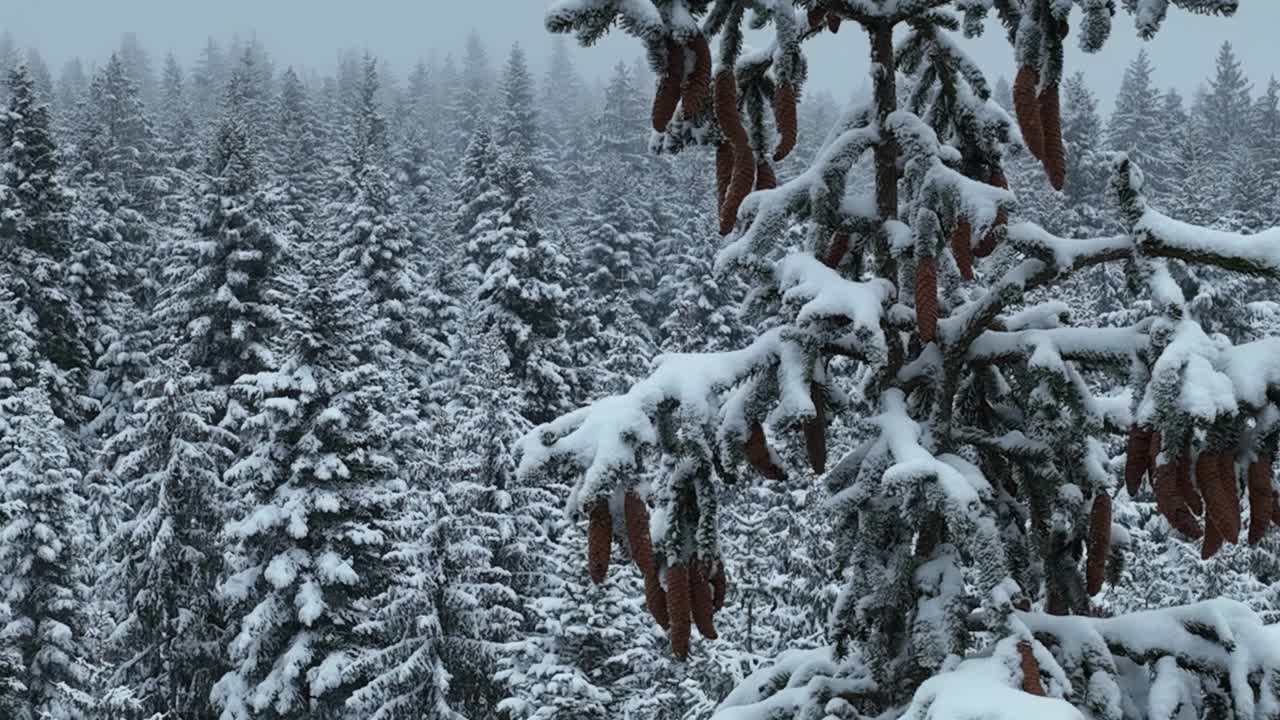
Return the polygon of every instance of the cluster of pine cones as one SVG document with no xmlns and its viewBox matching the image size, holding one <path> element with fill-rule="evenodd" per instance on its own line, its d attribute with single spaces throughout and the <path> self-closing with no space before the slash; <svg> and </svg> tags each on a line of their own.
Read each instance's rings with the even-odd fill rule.
<svg viewBox="0 0 1280 720">
<path fill-rule="evenodd" d="M 624 500 L 625 527 L 632 557 L 643 576 L 647 608 L 659 626 L 669 631 L 673 656 L 684 660 L 689 654 L 691 627 L 695 625 L 704 638 L 717 639 L 713 615 L 724 606 L 727 589 L 727 579 L 722 565 L 704 563 L 695 558 L 683 563 L 676 563 L 667 568 L 665 589 L 662 584 L 654 557 L 649 529 L 649 514 L 644 501 L 635 491 L 626 493 Z M 607 575 L 612 547 L 613 522 L 607 499 L 599 499 L 592 507 L 589 514 L 588 541 L 588 572 L 594 583 L 601 584 Z"/>
<path fill-rule="evenodd" d="M 1043 165 L 1052 186 L 1057 190 L 1062 190 L 1065 184 L 1066 172 L 1065 148 L 1063 142 L 1058 82 L 1049 83 L 1040 89 L 1040 75 L 1034 67 L 1022 66 L 1018 71 L 1013 89 L 1014 108 L 1024 140 L 1029 150 Z M 1059 32 L 1063 37 L 1067 32 L 1067 23 L 1059 22 Z"/>
<path fill-rule="evenodd" d="M 1187 448 L 1173 458 L 1161 453 L 1162 434 L 1148 427 L 1134 425 L 1129 430 L 1125 471 L 1126 487 L 1131 496 L 1136 496 L 1148 479 L 1151 483 L 1158 510 L 1176 530 L 1191 538 L 1203 538 L 1202 558 L 1209 559 L 1226 543 L 1238 543 L 1241 529 L 1241 498 L 1235 451 L 1228 447 L 1203 449 L 1195 458 Z M 1258 545 L 1272 524 L 1280 525 L 1280 497 L 1273 488 L 1273 457 L 1268 453 L 1261 453 L 1248 465 L 1245 475 L 1250 508 L 1248 543 Z"/>
</svg>

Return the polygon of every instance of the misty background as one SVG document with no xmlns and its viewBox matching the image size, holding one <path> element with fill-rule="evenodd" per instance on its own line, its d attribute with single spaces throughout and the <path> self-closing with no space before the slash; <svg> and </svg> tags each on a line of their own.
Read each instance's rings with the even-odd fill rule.
<svg viewBox="0 0 1280 720">
<path fill-rule="evenodd" d="M 468 0 L 462 4 L 435 0 L 226 0 L 216 3 L 199 0 L 4 0 L 0 14 L 0 30 L 9 29 L 20 47 L 37 47 L 53 70 L 77 55 L 91 67 L 105 61 L 125 32 L 134 32 L 157 59 L 171 50 L 183 65 L 193 62 L 209 36 L 223 42 L 234 36 L 259 38 L 280 66 L 296 65 L 327 73 L 335 66 L 340 49 L 369 50 L 403 76 L 420 60 L 461 55 L 468 35 L 474 30 L 489 48 L 504 48 L 517 41 L 528 51 L 533 71 L 540 75 L 554 38 L 542 28 L 548 0 Z M 1175 88 L 1186 97 L 1193 95 L 1222 42 L 1229 39 L 1251 82 L 1262 88 L 1272 74 L 1280 74 L 1280 56 L 1275 49 L 1275 30 L 1280 27 L 1280 1 L 1243 2 L 1234 18 L 1206 18 L 1183 12 L 1171 12 L 1159 36 L 1144 42 L 1134 32 L 1130 15 L 1118 14 L 1112 40 L 1098 54 L 1086 55 L 1072 43 L 1068 46 L 1067 66 L 1085 73 L 1105 112 L 1110 112 L 1126 64 L 1145 45 L 1155 67 L 1153 83 L 1160 88 Z M 866 71 L 866 39 L 852 26 L 836 36 L 822 35 L 805 45 L 812 69 L 810 89 L 830 91 L 839 99 L 859 88 Z M 631 61 L 644 52 L 635 40 L 615 31 L 596 47 L 584 50 L 571 41 L 573 58 L 588 81 L 605 81 L 617 60 Z M 962 43 L 992 78 L 1013 75 L 1012 52 L 997 21 L 991 19 L 984 37 Z"/>
</svg>

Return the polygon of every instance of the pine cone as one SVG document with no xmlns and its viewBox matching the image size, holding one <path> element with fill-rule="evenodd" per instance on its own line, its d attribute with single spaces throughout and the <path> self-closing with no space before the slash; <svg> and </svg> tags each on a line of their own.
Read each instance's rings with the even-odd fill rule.
<svg viewBox="0 0 1280 720">
<path fill-rule="evenodd" d="M 1111 540 L 1112 500 L 1104 491 L 1095 496 L 1090 520 L 1087 570 L 1087 592 L 1092 596 L 1100 592 L 1105 579 L 1107 561 L 1109 556 Z"/>
<path fill-rule="evenodd" d="M 955 225 L 951 238 L 951 249 L 963 280 L 969 281 L 973 280 L 973 261 L 971 241 L 971 227 L 967 219 L 961 219 Z"/>
<path fill-rule="evenodd" d="M 1223 545 L 1224 539 L 1213 522 L 1208 522 L 1206 525 L 1204 538 L 1202 546 L 1202 560 L 1209 560 L 1220 550 Z"/>
<path fill-rule="evenodd" d="M 1019 642 L 1017 647 L 1021 658 L 1022 689 L 1029 694 L 1040 696 L 1045 695 L 1041 680 L 1039 663 L 1035 658 L 1031 644 L 1025 640 Z"/>
<path fill-rule="evenodd" d="M 684 564 L 677 564 L 670 567 L 667 572 L 667 592 L 670 626 L 670 641 L 673 654 L 677 659 L 683 660 L 687 658 L 690 647 L 691 618 L 690 611 L 690 581 L 688 569 Z"/>
<path fill-rule="evenodd" d="M 1043 159 L 1043 130 L 1039 114 L 1039 104 L 1037 94 L 1039 82 L 1038 72 L 1032 66 L 1023 66 L 1018 70 L 1013 91 L 1014 106 L 1020 129 L 1028 149 L 1036 159 Z"/>
<path fill-rule="evenodd" d="M 1248 539 L 1249 545 L 1256 545 L 1261 542 L 1270 526 L 1272 511 L 1272 496 L 1271 459 L 1266 455 L 1261 455 L 1248 467 L 1248 486 L 1250 510 L 1250 518 Z"/>
<path fill-rule="evenodd" d="M 751 191 L 755 183 L 756 164 L 746 131 L 742 124 L 737 105 L 737 90 L 736 81 L 732 69 L 724 69 L 715 77 L 715 106 L 717 121 L 727 141 L 733 145 L 734 167 L 729 185 L 720 208 L 721 234 L 728 235 L 736 223 L 737 212 L 742 202 Z"/>
<path fill-rule="evenodd" d="M 684 48 L 668 38 L 667 43 L 667 63 L 663 77 L 660 79 L 653 103 L 652 114 L 652 126 L 655 131 L 665 132 L 680 101 L 685 69 Z"/>
<path fill-rule="evenodd" d="M 1224 483 L 1220 477 L 1220 469 L 1219 452 L 1206 450 L 1198 458 L 1195 469 L 1197 485 L 1204 499 L 1208 525 L 1214 526 L 1214 535 L 1223 540 L 1229 539 L 1231 529 L 1238 520 L 1238 498 L 1233 504 L 1231 491 L 1227 486 L 1235 482 L 1231 480 Z"/>
<path fill-rule="evenodd" d="M 833 234 L 823 260 L 824 264 L 833 269 L 837 268 L 848 252 L 850 245 L 850 239 L 847 233 L 838 233 Z"/>
<path fill-rule="evenodd" d="M 771 165 L 767 160 L 761 159 L 756 166 L 755 190 L 769 190 L 777 187 L 777 178 Z"/>
<path fill-rule="evenodd" d="M 815 417 L 804 422 L 803 429 L 808 460 L 813 471 L 818 474 L 824 473 L 827 460 L 827 440 L 826 399 L 825 392 L 822 386 L 815 382 L 810 382 L 810 396 L 815 408 Z"/>
<path fill-rule="evenodd" d="M 1047 614 L 1058 616 L 1065 616 L 1069 615 L 1069 610 L 1064 596 L 1056 590 L 1050 590 L 1047 595 L 1046 599 L 1045 610 Z"/>
<path fill-rule="evenodd" d="M 1134 424 L 1130 427 L 1126 450 L 1125 479 L 1126 488 L 1130 496 L 1136 498 L 1141 489 L 1143 478 L 1148 473 L 1149 453 L 1152 432 L 1150 428 Z"/>
<path fill-rule="evenodd" d="M 1186 505 L 1178 491 L 1179 483 L 1179 473 L 1190 473 L 1189 461 L 1181 459 L 1161 464 L 1156 467 L 1152 484 L 1158 510 L 1174 529 L 1191 538 L 1200 538 L 1203 533 L 1200 525 Z"/>
<path fill-rule="evenodd" d="M 722 141 L 717 145 L 716 162 L 717 197 L 717 207 L 722 206 L 733 175 L 734 165 L 734 149 L 732 144 L 727 141 Z"/>
<path fill-rule="evenodd" d="M 723 565 L 719 563 L 716 567 L 710 579 L 712 590 L 712 602 L 713 610 L 718 612 L 724 607 L 727 595 L 727 577 Z"/>
<path fill-rule="evenodd" d="M 774 153 L 773 158 L 775 162 L 780 162 L 786 158 L 795 147 L 798 136 L 796 89 L 790 82 L 783 82 L 777 89 L 773 98 L 773 104 L 776 124 L 779 137 L 779 143 Z"/>
<path fill-rule="evenodd" d="M 589 574 L 594 583 L 599 584 L 605 580 L 609 567 L 612 539 L 612 520 L 607 500 L 602 498 L 598 500 L 592 505 L 589 515 L 588 542 L 588 568 Z"/>
<path fill-rule="evenodd" d="M 774 480 L 785 480 L 784 470 L 775 464 L 770 454 L 762 424 L 758 421 L 753 421 L 745 447 L 745 454 L 751 465 L 767 479 Z"/>
<path fill-rule="evenodd" d="M 988 257 L 996 249 L 998 241 L 997 228 L 1007 226 L 1009 217 L 1007 209 L 1002 206 L 998 208 L 996 220 L 973 251 L 974 256 L 981 258 Z M 1008 183 L 1001 168 L 997 165 L 993 165 L 988 182 L 992 186 L 1008 189 Z"/>
<path fill-rule="evenodd" d="M 811 30 L 816 30 L 826 22 L 827 12 L 824 8 L 816 5 L 809 9 L 807 17 L 809 26 Z"/>
<path fill-rule="evenodd" d="M 826 20 L 829 31 L 834 34 L 838 34 L 842 22 L 842 18 L 834 13 L 828 12 Z"/>
<path fill-rule="evenodd" d="M 1234 453 L 1228 450 L 1218 453 L 1218 479 L 1223 488 L 1224 495 L 1227 500 L 1228 506 L 1232 511 L 1229 517 L 1230 523 L 1225 527 L 1220 528 L 1226 542 L 1232 544 L 1238 544 L 1242 523 L 1242 512 L 1240 492 L 1235 463 Z"/>
<path fill-rule="evenodd" d="M 1065 148 L 1063 143 L 1058 84 L 1054 83 L 1047 86 L 1039 96 L 1039 112 L 1043 135 L 1043 161 L 1049 179 L 1054 189 L 1061 191 L 1065 185 L 1066 169 Z"/>
<path fill-rule="evenodd" d="M 688 46 L 695 55 L 695 63 L 693 69 L 684 88 L 682 100 L 685 116 L 691 118 L 700 116 L 706 108 L 707 101 L 710 96 L 712 64 L 711 52 L 706 37 L 699 33 L 694 38 Z"/>
<path fill-rule="evenodd" d="M 915 273 L 915 299 L 918 328 L 922 342 L 927 343 L 933 342 L 936 336 L 938 314 L 937 291 L 937 280 L 935 259 L 929 255 L 918 258 Z"/>
<path fill-rule="evenodd" d="M 690 565 L 689 575 L 691 616 L 700 634 L 706 639 L 713 640 L 718 638 L 713 622 L 714 610 L 711 586 L 699 562 L 693 561 Z"/>
</svg>

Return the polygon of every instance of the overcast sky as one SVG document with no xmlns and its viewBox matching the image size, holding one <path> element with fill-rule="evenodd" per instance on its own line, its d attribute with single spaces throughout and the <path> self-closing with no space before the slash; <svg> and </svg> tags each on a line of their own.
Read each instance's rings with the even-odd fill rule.
<svg viewBox="0 0 1280 720">
<path fill-rule="evenodd" d="M 0 0 L 0 29 L 9 29 L 20 46 L 38 48 L 56 75 L 64 62 L 77 54 L 92 65 L 107 57 L 125 31 L 134 31 L 157 59 L 170 50 L 186 63 L 193 60 L 207 37 L 259 36 L 279 63 L 309 66 L 328 73 L 339 48 L 367 49 L 401 71 L 433 53 L 458 55 L 468 33 L 474 29 L 482 36 L 496 64 L 515 40 L 523 44 L 539 66 L 552 42 L 541 24 L 547 0 L 113 0 Z M 1162 34 L 1148 44 L 1136 39 L 1129 15 L 1119 13 L 1110 44 L 1098 55 L 1087 56 L 1072 47 L 1067 70 L 1083 70 L 1108 109 L 1117 90 L 1124 67 L 1140 46 L 1146 45 L 1156 65 L 1156 81 L 1163 87 L 1174 86 L 1188 96 L 1211 70 L 1218 45 L 1230 39 L 1255 85 L 1262 88 L 1272 74 L 1280 75 L 1280 53 L 1276 49 L 1276 34 L 1280 27 L 1280 0 L 1242 0 L 1238 16 L 1228 19 L 1193 16 L 1173 8 Z M 809 43 L 813 87 L 828 88 L 842 99 L 863 83 L 866 73 L 866 41 L 855 28 L 847 26 L 838 36 L 825 35 Z M 580 71 L 589 78 L 602 76 L 619 59 L 631 60 L 642 52 L 638 41 L 615 32 L 594 49 L 575 50 Z M 1013 74 L 1011 52 L 998 27 L 977 41 L 961 40 L 991 77 Z"/>
</svg>

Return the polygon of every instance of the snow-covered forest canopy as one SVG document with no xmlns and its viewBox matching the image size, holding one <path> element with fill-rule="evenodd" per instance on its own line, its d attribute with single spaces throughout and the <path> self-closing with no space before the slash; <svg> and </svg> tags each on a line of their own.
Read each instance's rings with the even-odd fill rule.
<svg viewBox="0 0 1280 720">
<path fill-rule="evenodd" d="M 1280 80 L 1237 59 L 1226 23 L 1238 0 L 558 0 L 529 34 L 559 36 L 546 58 L 472 34 L 462 52 L 406 68 L 340 47 L 335 68 L 285 67 L 259 39 L 211 38 L 189 64 L 129 33 L 112 54 L 48 67 L 38 46 L 0 31 L 0 720 L 674 720 L 1280 720 Z M 1158 85 L 1150 56 L 1136 52 L 1113 99 L 1063 60 L 1067 42 L 1093 52 L 1122 32 L 1153 40 L 1172 13 L 1192 13 L 1222 48 L 1191 95 Z M 829 36 L 870 38 L 869 56 L 850 59 L 848 88 L 810 88 L 806 42 Z M 608 32 L 633 42 L 635 59 L 598 72 L 587 49 Z M 1006 65 L 973 62 L 964 45 L 983 30 L 1009 39 Z"/>
</svg>

